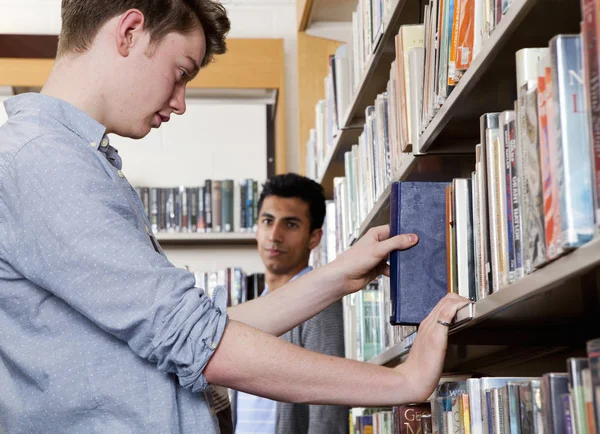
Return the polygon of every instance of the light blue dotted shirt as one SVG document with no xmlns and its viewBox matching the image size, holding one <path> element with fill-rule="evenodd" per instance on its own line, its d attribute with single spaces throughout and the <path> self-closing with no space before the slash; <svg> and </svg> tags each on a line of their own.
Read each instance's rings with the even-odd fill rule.
<svg viewBox="0 0 600 434">
<path fill-rule="evenodd" d="M 209 388 L 202 372 L 220 340 L 227 321 L 225 292 L 217 290 L 212 301 L 196 288 L 193 274 L 170 264 L 151 232 L 141 202 L 121 171 L 121 160 L 116 150 L 110 146 L 103 126 L 66 102 L 38 94 L 25 94 L 5 101 L 9 121 L 0 127 L 0 430 L 4 433 L 198 433 L 207 434 L 219 432 L 216 419 L 211 413 Z"/>
</svg>

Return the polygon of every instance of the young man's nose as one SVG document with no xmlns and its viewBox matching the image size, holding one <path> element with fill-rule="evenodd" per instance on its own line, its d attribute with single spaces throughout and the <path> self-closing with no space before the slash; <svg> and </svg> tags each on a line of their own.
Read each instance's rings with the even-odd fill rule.
<svg viewBox="0 0 600 434">
<path fill-rule="evenodd" d="M 275 224 L 272 228 L 272 229 L 269 235 L 269 239 L 272 241 L 281 241 L 283 236 L 283 231 L 280 225 Z"/>
<path fill-rule="evenodd" d="M 176 114 L 180 115 L 184 114 L 186 110 L 186 106 L 185 97 L 186 89 L 184 85 L 176 87 L 171 99 L 170 105 Z"/>
</svg>

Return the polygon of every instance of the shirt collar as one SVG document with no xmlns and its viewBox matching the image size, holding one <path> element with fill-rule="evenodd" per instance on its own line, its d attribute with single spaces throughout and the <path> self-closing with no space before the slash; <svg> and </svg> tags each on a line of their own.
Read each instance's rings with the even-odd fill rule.
<svg viewBox="0 0 600 434">
<path fill-rule="evenodd" d="M 288 283 L 295 280 L 296 279 L 311 271 L 312 271 L 313 268 L 310 266 L 308 266 L 302 270 L 293 277 Z M 262 294 L 260 295 L 266 295 L 268 292 L 268 285 L 265 284 L 265 288 Z"/>
<path fill-rule="evenodd" d="M 121 169 L 121 160 L 117 153 L 116 149 L 109 145 L 109 140 L 106 134 L 106 127 L 92 118 L 84 112 L 65 101 L 47 95 L 36 93 L 26 93 L 7 99 L 4 103 L 5 109 L 10 119 L 22 111 L 30 110 L 34 110 L 38 111 L 41 117 L 53 119 L 81 138 L 87 145 L 103 152 L 109 162 L 119 169 Z"/>
<path fill-rule="evenodd" d="M 14 116 L 21 111 L 29 109 L 39 110 L 42 116 L 51 118 L 57 121 L 89 143 L 95 142 L 99 145 L 105 134 L 106 128 L 98 122 L 79 109 L 70 104 L 65 101 L 47 95 L 36 93 L 26 93 L 7 99 L 4 104 L 9 118 Z"/>
</svg>

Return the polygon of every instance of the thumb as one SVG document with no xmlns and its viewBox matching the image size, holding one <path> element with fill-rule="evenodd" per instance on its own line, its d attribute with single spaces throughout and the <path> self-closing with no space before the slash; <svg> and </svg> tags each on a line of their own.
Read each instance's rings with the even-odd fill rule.
<svg viewBox="0 0 600 434">
<path fill-rule="evenodd" d="M 391 252 L 395 250 L 406 250 L 412 247 L 418 243 L 418 236 L 414 234 L 400 234 L 385 240 L 378 243 L 376 247 L 378 256 L 383 257 L 387 255 Z"/>
</svg>

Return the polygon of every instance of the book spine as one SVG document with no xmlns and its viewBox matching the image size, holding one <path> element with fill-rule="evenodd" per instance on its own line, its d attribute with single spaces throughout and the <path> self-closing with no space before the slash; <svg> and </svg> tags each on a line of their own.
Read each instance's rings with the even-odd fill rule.
<svg viewBox="0 0 600 434">
<path fill-rule="evenodd" d="M 158 232 L 158 216 L 159 210 L 158 205 L 159 207 L 158 199 L 159 195 L 158 193 L 158 189 L 154 187 L 150 187 L 150 220 L 152 232 L 154 233 Z"/>
<path fill-rule="evenodd" d="M 205 197 L 206 191 L 204 186 L 198 187 L 197 200 L 198 209 L 197 214 L 197 224 L 196 224 L 198 232 L 206 232 L 206 226 Z"/>
<path fill-rule="evenodd" d="M 240 232 L 248 232 L 247 220 L 247 216 L 246 195 L 247 195 L 246 188 L 246 184 L 245 180 L 239 182 L 239 194 L 240 198 L 239 202 L 240 224 Z"/>
<path fill-rule="evenodd" d="M 222 191 L 222 226 L 223 232 L 234 232 L 234 226 L 234 184 L 233 180 L 224 180 L 221 185 Z"/>
<path fill-rule="evenodd" d="M 471 183 L 472 187 L 471 191 L 472 211 L 472 228 L 473 244 L 472 242 L 473 249 L 474 271 L 475 282 L 474 295 L 476 300 L 480 299 L 481 290 L 480 292 L 481 284 L 481 243 L 479 239 L 479 227 L 480 223 L 479 218 L 480 213 L 479 196 L 479 183 L 477 171 L 473 171 L 471 178 Z"/>
<path fill-rule="evenodd" d="M 254 205 L 253 204 L 253 184 L 252 179 L 247 179 L 246 182 L 246 226 L 251 233 L 254 223 L 255 216 L 253 212 Z"/>
<path fill-rule="evenodd" d="M 179 191 L 179 198 L 178 202 L 180 206 L 179 216 L 178 223 L 180 223 L 180 231 L 185 232 L 190 232 L 189 221 L 189 208 L 187 198 L 188 198 L 186 188 L 185 186 L 180 186 Z"/>
<path fill-rule="evenodd" d="M 198 187 L 193 187 L 188 189 L 188 199 L 189 205 L 191 232 L 197 232 L 198 205 Z"/>
<path fill-rule="evenodd" d="M 253 179 L 252 185 L 253 191 L 252 189 L 253 199 L 253 208 L 252 210 L 253 214 L 252 227 L 252 231 L 255 232 L 257 231 L 258 219 L 258 210 L 259 192 L 259 188 L 258 181 L 254 180 Z"/>
<path fill-rule="evenodd" d="M 515 282 L 515 271 L 516 267 L 515 254 L 514 231 L 512 189 L 512 167 L 511 162 L 510 139 L 509 126 L 510 120 L 514 117 L 512 112 L 503 112 L 501 116 L 501 132 L 504 162 L 504 171 L 503 188 L 504 192 L 503 201 L 505 201 L 505 213 L 506 225 L 502 225 L 506 227 L 506 235 L 508 258 L 508 283 Z"/>
<path fill-rule="evenodd" d="M 213 232 L 213 221 L 212 202 L 213 204 L 212 195 L 213 193 L 212 180 L 208 179 L 205 181 L 204 192 L 204 226 L 206 232 Z"/>
<path fill-rule="evenodd" d="M 390 253 L 390 282 L 391 286 L 390 290 L 391 306 L 391 313 L 390 322 L 393 324 L 397 324 L 399 319 L 400 313 L 398 308 L 400 304 L 401 300 L 399 300 L 400 295 L 398 291 L 400 283 L 400 271 L 398 268 L 400 263 L 399 256 L 399 251 L 395 250 Z M 399 208 L 400 204 L 400 183 L 394 183 L 391 185 L 390 198 L 390 234 L 398 234 L 400 229 L 399 225 L 400 212 Z M 393 276 L 398 278 L 394 281 L 392 280 Z"/>
<path fill-rule="evenodd" d="M 583 80 L 581 73 L 583 66 L 581 54 L 581 39 L 579 35 L 562 35 L 554 38 L 550 43 L 552 68 L 555 123 L 558 129 L 554 148 L 556 176 L 556 184 L 558 193 L 559 237 L 557 244 L 560 251 L 576 248 L 591 240 L 594 233 L 594 220 L 592 186 L 592 172 L 590 158 L 589 127 L 584 109 Z"/>
<path fill-rule="evenodd" d="M 511 172 L 511 187 L 512 210 L 513 230 L 515 265 L 515 273 L 514 277 L 515 281 L 524 276 L 523 255 L 523 247 L 522 222 L 520 192 L 521 187 L 520 180 L 520 175 L 521 169 L 517 163 L 517 151 L 516 110 L 512 118 L 509 122 L 509 144 Z"/>
<path fill-rule="evenodd" d="M 585 82 L 585 94 L 587 105 L 588 122 L 590 126 L 590 138 L 592 145 L 591 152 L 593 168 L 594 188 L 594 201 L 595 219 L 596 225 L 600 225 L 600 78 L 598 53 L 598 23 L 599 17 L 598 0 L 581 0 L 582 16 L 583 25 L 582 29 Z"/>
</svg>

